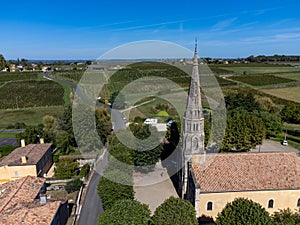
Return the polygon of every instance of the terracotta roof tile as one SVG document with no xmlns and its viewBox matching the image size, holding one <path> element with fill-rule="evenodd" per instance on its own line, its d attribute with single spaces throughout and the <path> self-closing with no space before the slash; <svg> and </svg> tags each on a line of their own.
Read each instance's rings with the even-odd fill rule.
<svg viewBox="0 0 300 225">
<path fill-rule="evenodd" d="M 300 189 L 300 161 L 295 153 L 232 153 L 211 155 L 207 154 L 205 163 L 192 164 L 192 169 L 194 173 L 196 181 L 200 186 L 200 192 L 218 192 L 241 191 L 259 190 L 282 189 Z"/>
<path fill-rule="evenodd" d="M 31 176 L 27 176 L 17 180 L 5 183 L 0 185 L 0 225 L 30 225 L 34 224 L 43 225 L 49 225 L 52 221 L 61 204 L 65 202 L 65 200 L 47 200 L 47 204 L 43 205 L 40 205 L 40 199 L 35 199 L 38 195 L 42 187 L 45 182 L 45 179 Z"/>
<path fill-rule="evenodd" d="M 48 143 L 46 144 L 30 144 L 24 147 L 21 147 L 16 149 L 8 155 L 0 162 L 0 166 L 6 166 L 4 165 L 13 166 L 18 166 L 23 165 L 21 159 L 22 155 L 27 157 L 27 165 L 36 165 L 42 157 L 47 151 L 51 146 L 53 144 Z"/>
</svg>

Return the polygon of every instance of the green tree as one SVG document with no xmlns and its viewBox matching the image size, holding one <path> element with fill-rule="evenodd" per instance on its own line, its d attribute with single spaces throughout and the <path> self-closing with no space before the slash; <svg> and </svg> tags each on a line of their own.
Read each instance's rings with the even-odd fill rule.
<svg viewBox="0 0 300 225">
<path fill-rule="evenodd" d="M 1 158 L 6 156 L 12 152 L 12 151 L 18 147 L 15 146 L 0 146 L 0 160 L 1 162 Z"/>
<path fill-rule="evenodd" d="M 231 94 L 225 97 L 225 101 L 227 110 L 235 110 L 239 111 L 243 110 L 248 112 L 252 112 L 256 110 L 261 110 L 260 106 L 259 104 L 251 93 L 250 93 L 246 95 L 240 94 Z"/>
<path fill-rule="evenodd" d="M 293 123 L 300 123 L 300 105 L 294 104 L 295 103 L 291 103 L 287 105 L 286 105 L 281 112 L 281 117 L 283 121 Z"/>
<path fill-rule="evenodd" d="M 283 124 L 281 118 L 273 113 L 270 113 L 266 111 L 256 111 L 254 114 L 259 118 L 261 118 L 265 126 L 266 130 L 266 138 L 276 137 L 277 135 L 281 133 L 283 128 Z"/>
<path fill-rule="evenodd" d="M 62 155 L 67 155 L 74 151 L 74 146 L 73 148 L 74 140 L 74 136 L 73 136 L 69 133 L 65 131 L 61 130 L 59 130 L 56 134 L 56 144 L 59 150 Z"/>
<path fill-rule="evenodd" d="M 118 170 L 114 170 L 112 171 L 106 172 L 105 175 L 100 178 L 99 183 L 97 188 L 99 197 L 101 198 L 103 204 L 103 208 L 106 210 L 112 207 L 118 200 L 125 199 L 129 199 L 133 200 L 134 198 L 134 194 L 132 180 L 132 176 L 129 174 L 123 172 Z M 117 179 L 118 183 L 113 181 Z"/>
<path fill-rule="evenodd" d="M 44 137 L 46 142 L 50 142 L 54 144 L 55 144 L 57 127 L 57 121 L 56 117 L 47 115 L 43 117 L 43 129 L 45 137 Z"/>
<path fill-rule="evenodd" d="M 83 184 L 83 182 L 78 178 L 75 179 L 68 182 L 67 183 L 65 187 L 65 190 L 68 192 L 66 193 L 70 193 L 80 190 L 80 188 Z"/>
<path fill-rule="evenodd" d="M 290 209 L 289 208 L 287 209 L 279 210 L 279 211 L 274 213 L 271 217 L 272 217 L 272 222 L 273 220 L 274 225 L 299 225 L 300 223 L 300 210 L 294 212 Z"/>
<path fill-rule="evenodd" d="M 19 144 L 21 139 L 24 139 L 26 144 L 34 144 L 39 143 L 40 140 L 39 139 L 43 137 L 44 137 L 43 125 L 41 124 L 37 126 L 27 126 L 25 132 L 17 134 L 17 137 Z"/>
<path fill-rule="evenodd" d="M 268 212 L 259 204 L 250 200 L 242 198 L 236 198 L 233 202 L 227 203 L 224 209 L 217 215 L 216 222 L 217 225 L 246 225 L 244 224 L 253 225 L 272 225 L 272 222 Z"/>
<path fill-rule="evenodd" d="M 64 110 L 64 112 L 62 116 L 58 117 L 57 122 L 57 133 L 61 131 L 64 131 L 68 133 L 69 134 L 64 136 L 68 136 L 68 140 L 70 147 L 69 147 L 71 150 L 71 147 L 77 147 L 76 141 L 74 136 L 72 122 L 72 109 L 71 105 L 68 105 Z M 62 132 L 60 133 L 65 133 L 63 132 Z"/>
<path fill-rule="evenodd" d="M 147 172 L 153 169 L 155 165 L 160 159 L 161 154 L 163 149 L 161 144 L 160 144 L 152 149 L 148 150 L 147 150 L 150 145 L 151 147 L 151 143 L 157 143 L 157 142 L 160 138 L 159 133 L 155 130 L 151 133 L 149 129 L 149 126 L 144 124 L 132 124 L 131 123 L 130 128 L 135 137 L 144 141 L 140 144 L 136 143 L 135 148 L 134 161 L 134 165 L 137 166 L 137 169 L 142 172 Z"/>
<path fill-rule="evenodd" d="M 127 200 L 129 199 L 125 200 L 120 200 L 115 203 L 111 208 L 107 210 L 102 214 L 100 214 L 99 219 L 99 225 L 119 225 L 123 224 L 138 225 L 148 225 L 150 221 L 151 217 L 150 216 L 150 211 L 148 206 L 137 201 L 133 200 Z"/>
<path fill-rule="evenodd" d="M 196 225 L 198 224 L 195 210 L 192 204 L 186 200 L 178 198 L 172 197 L 170 197 L 170 198 L 166 200 L 156 209 L 152 218 L 152 221 L 153 225 L 176 225 Z"/>
<path fill-rule="evenodd" d="M 111 119 L 110 115 L 107 110 L 103 107 L 97 107 L 95 114 L 96 118 L 96 128 L 99 136 L 103 144 L 104 144 L 107 142 L 109 134 L 110 134 L 112 127 Z"/>
<path fill-rule="evenodd" d="M 3 55 L 1 53 L 0 55 L 0 71 L 4 69 L 6 66 L 7 68 L 7 63 Z"/>
<path fill-rule="evenodd" d="M 79 175 L 82 177 L 87 177 L 90 171 L 90 165 L 91 164 L 87 163 L 84 165 L 83 166 L 80 171 Z"/>
<path fill-rule="evenodd" d="M 176 122 L 174 120 L 170 125 L 167 130 L 166 139 L 167 137 L 167 143 L 164 144 L 163 147 L 161 154 L 161 159 L 163 160 L 167 158 L 173 153 L 176 148 L 178 144 L 180 139 L 180 135 L 178 127 Z"/>
<path fill-rule="evenodd" d="M 275 113 L 279 112 L 280 109 L 279 108 L 272 100 L 271 98 L 267 97 L 263 97 L 259 96 L 256 100 L 262 109 L 266 111 L 271 113 Z"/>
<path fill-rule="evenodd" d="M 73 177 L 73 176 L 77 176 L 78 172 L 79 163 L 76 160 L 68 158 L 61 158 L 57 164 L 56 162 L 54 173 L 55 171 L 54 177 L 61 179 L 69 179 Z"/>
<path fill-rule="evenodd" d="M 124 109 L 125 105 L 125 96 L 119 91 L 113 93 L 110 99 L 110 103 L 111 103 L 113 108 L 118 109 Z"/>
<path fill-rule="evenodd" d="M 250 150 L 258 145 L 262 143 L 263 139 L 265 138 L 266 130 L 265 126 L 262 120 L 256 116 L 248 113 L 244 111 L 239 111 L 241 112 L 237 112 L 229 114 L 227 118 L 227 125 L 223 142 L 221 147 L 221 151 L 230 151 L 245 152 Z"/>
</svg>

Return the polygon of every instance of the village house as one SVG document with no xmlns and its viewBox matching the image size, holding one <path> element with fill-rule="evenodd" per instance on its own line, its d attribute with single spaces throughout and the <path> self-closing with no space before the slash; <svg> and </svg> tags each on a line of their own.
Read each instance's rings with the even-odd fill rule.
<svg viewBox="0 0 300 225">
<path fill-rule="evenodd" d="M 44 225 L 65 225 L 68 219 L 69 212 L 68 207 L 68 201 L 59 199 L 47 199 L 45 193 L 45 179 L 32 176 L 27 176 L 20 179 L 13 181 L 8 182 L 4 184 L 0 184 L 0 224 L 3 225 L 35 224 Z"/>
<path fill-rule="evenodd" d="M 30 144 L 25 146 L 23 141 L 23 146 L 16 149 L 4 158 L 0 163 L 0 184 L 3 183 L 24 177 L 29 175 L 38 177 L 42 177 L 46 174 L 53 164 L 53 157 L 52 150 L 53 152 L 52 144 L 48 143 L 42 144 Z"/>
<path fill-rule="evenodd" d="M 183 123 L 182 148 L 182 160 L 183 167 L 178 186 L 181 186 L 182 196 L 193 204 L 198 218 L 203 215 L 216 218 L 217 214 L 223 210 L 227 203 L 234 201 L 235 198 L 241 197 L 250 199 L 262 205 L 268 212 L 273 213 L 281 209 L 289 208 L 295 210 L 300 209 L 300 161 L 295 152 L 235 153 L 227 153 L 221 154 L 207 153 L 204 143 L 205 138 L 204 127 L 204 119 L 201 98 L 199 73 L 197 51 L 197 43 L 196 43 L 193 62 L 192 76 Z"/>
<path fill-rule="evenodd" d="M 215 218 L 219 212 L 221 212 L 228 202 L 232 202 L 236 197 L 241 197 L 250 199 L 260 204 L 271 214 L 280 209 L 284 209 L 289 208 L 297 211 L 300 207 L 300 160 L 294 152 L 267 152 L 265 153 L 229 153 L 201 156 L 206 158 L 200 164 L 198 159 L 196 163 L 190 163 L 190 171 L 186 197 L 195 207 L 197 216 L 205 215 Z"/>
</svg>

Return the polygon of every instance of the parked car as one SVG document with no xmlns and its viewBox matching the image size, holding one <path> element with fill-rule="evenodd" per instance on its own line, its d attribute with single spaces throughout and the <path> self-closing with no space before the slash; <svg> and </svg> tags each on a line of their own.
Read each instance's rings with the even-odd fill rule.
<svg viewBox="0 0 300 225">
<path fill-rule="evenodd" d="M 288 146 L 288 144 L 287 140 L 283 140 L 281 144 L 285 146 Z"/>
</svg>

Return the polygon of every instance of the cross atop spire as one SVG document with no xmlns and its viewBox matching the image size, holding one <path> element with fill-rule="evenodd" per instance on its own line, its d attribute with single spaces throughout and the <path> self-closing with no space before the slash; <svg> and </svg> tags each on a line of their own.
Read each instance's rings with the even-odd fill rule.
<svg viewBox="0 0 300 225">
<path fill-rule="evenodd" d="M 197 50 L 197 36 L 195 39 L 195 44 L 194 57 L 193 62 L 194 60 L 194 64 L 197 63 L 198 65 L 198 61 Z"/>
</svg>

